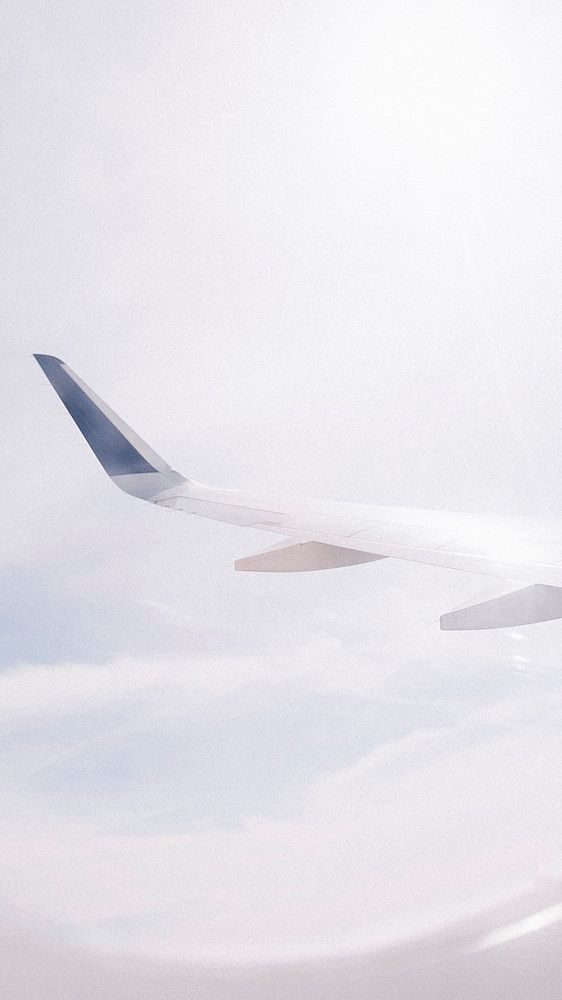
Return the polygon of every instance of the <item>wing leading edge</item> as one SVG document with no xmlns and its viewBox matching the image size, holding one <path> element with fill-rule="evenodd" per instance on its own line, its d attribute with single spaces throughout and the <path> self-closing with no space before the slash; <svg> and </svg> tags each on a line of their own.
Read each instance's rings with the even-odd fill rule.
<svg viewBox="0 0 562 1000">
<path fill-rule="evenodd" d="M 264 552 L 237 560 L 236 570 L 259 572 L 299 572 L 355 565 L 388 557 L 523 582 L 517 591 L 441 616 L 443 630 L 509 627 L 562 617 L 562 525 L 433 511 L 350 504 L 332 504 L 309 500 L 293 501 L 256 497 L 237 491 L 215 489 L 186 478 L 169 465 L 60 359 L 37 353 L 35 358 L 111 480 L 123 491 L 153 503 L 211 519 L 285 535 L 286 541 Z"/>
</svg>

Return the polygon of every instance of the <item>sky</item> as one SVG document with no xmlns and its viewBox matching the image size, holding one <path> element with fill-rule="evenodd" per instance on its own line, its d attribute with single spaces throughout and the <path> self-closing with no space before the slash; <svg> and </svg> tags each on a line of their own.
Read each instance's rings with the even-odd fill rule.
<svg viewBox="0 0 562 1000">
<path fill-rule="evenodd" d="M 339 2 L 38 2 L 6 0 L 2 29 L 1 268 L 3 469 L 0 546 L 0 917 L 36 942 L 49 934 L 89 953 L 176 963 L 310 959 L 362 951 L 441 926 L 560 877 L 562 859 L 560 622 L 480 634 L 439 632 L 439 615 L 478 596 L 488 585 L 481 577 L 387 561 L 324 573 L 274 576 L 234 573 L 233 560 L 271 544 L 270 536 L 154 508 L 121 494 L 105 477 L 31 356 L 33 351 L 59 355 L 178 470 L 199 481 L 250 492 L 561 519 L 562 467 L 560 458 L 562 163 L 562 12 L 553 2 Z"/>
</svg>

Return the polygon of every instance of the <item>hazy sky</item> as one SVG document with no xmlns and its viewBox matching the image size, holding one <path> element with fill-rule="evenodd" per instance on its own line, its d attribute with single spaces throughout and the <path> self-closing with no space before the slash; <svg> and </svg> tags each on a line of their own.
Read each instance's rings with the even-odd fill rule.
<svg viewBox="0 0 562 1000">
<path fill-rule="evenodd" d="M 483 634 L 440 634 L 437 618 L 487 587 L 482 578 L 388 561 L 323 574 L 267 576 L 233 573 L 232 560 L 271 544 L 269 536 L 153 508 L 120 494 L 107 480 L 35 363 L 31 351 L 59 354 L 179 470 L 200 481 L 267 493 L 560 518 L 562 499 L 561 427 L 562 13 L 558 3 L 317 0 L 73 3 L 5 0 L 2 22 L 2 394 L 4 488 L 1 495 L 0 896 L 5 912 L 50 925 L 82 946 L 185 960 L 334 954 L 433 926 L 562 871 L 560 622 Z"/>
</svg>

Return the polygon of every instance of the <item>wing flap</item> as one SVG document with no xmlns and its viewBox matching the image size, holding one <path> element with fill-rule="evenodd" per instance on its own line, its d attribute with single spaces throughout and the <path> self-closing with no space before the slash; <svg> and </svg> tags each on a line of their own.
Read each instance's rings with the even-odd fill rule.
<svg viewBox="0 0 562 1000">
<path fill-rule="evenodd" d="M 265 572 L 303 572 L 330 569 L 376 561 L 386 557 L 356 550 L 313 541 L 295 543 L 285 542 L 259 553 L 239 559 L 234 564 L 236 571 Z"/>
<path fill-rule="evenodd" d="M 445 614 L 440 619 L 441 630 L 480 630 L 519 626 L 562 618 L 562 588 L 548 585 L 534 584 L 493 599 Z"/>
</svg>

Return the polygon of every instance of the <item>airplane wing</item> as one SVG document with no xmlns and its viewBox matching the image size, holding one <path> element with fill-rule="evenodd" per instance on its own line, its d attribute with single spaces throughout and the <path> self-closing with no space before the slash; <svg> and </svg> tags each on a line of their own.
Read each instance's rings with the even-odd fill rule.
<svg viewBox="0 0 562 1000">
<path fill-rule="evenodd" d="M 34 356 L 111 480 L 123 491 L 157 505 L 244 527 L 252 527 L 284 536 L 286 542 L 235 563 L 236 570 L 262 572 L 297 572 L 335 568 L 390 558 L 422 563 L 520 582 L 506 584 L 507 593 L 442 616 L 441 627 L 446 630 L 509 627 L 562 617 L 562 527 L 560 523 L 391 507 L 332 503 L 314 500 L 291 500 L 249 495 L 240 491 L 217 489 L 184 477 L 161 458 L 60 359 L 38 353 Z"/>
</svg>

